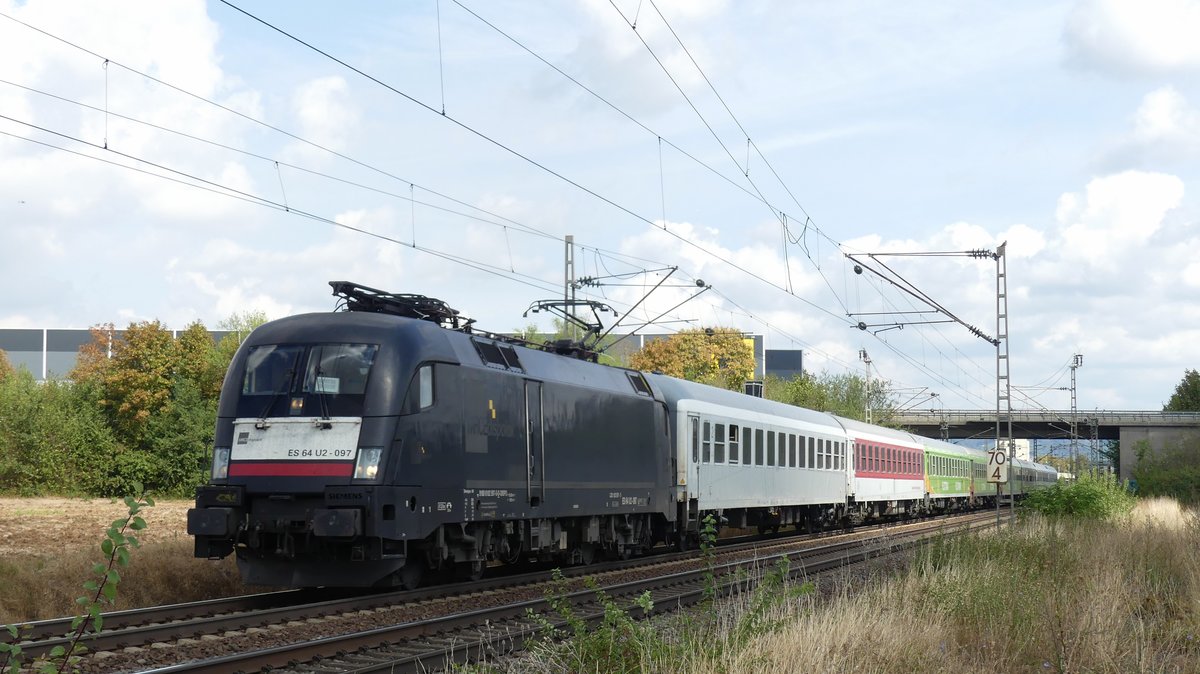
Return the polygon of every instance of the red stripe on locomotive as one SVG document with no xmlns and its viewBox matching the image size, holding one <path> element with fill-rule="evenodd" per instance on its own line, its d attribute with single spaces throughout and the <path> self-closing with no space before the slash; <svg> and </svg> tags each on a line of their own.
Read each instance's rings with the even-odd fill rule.
<svg viewBox="0 0 1200 674">
<path fill-rule="evenodd" d="M 353 463 L 347 462 L 307 462 L 271 463 L 256 463 L 234 462 L 229 465 L 229 473 L 230 477 L 239 476 L 317 476 L 350 477 L 353 473 Z"/>
</svg>

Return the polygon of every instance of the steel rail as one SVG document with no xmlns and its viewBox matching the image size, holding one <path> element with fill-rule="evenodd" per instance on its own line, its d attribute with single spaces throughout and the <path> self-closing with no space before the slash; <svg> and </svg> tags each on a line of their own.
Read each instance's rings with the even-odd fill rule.
<svg viewBox="0 0 1200 674">
<path fill-rule="evenodd" d="M 450 662 L 462 662 L 521 649 L 524 641 L 544 631 L 546 623 L 529 618 L 530 612 L 547 616 L 553 613 L 548 599 L 536 599 L 281 646 L 148 670 L 149 674 L 228 674 L 259 671 L 306 671 L 312 661 L 312 671 L 365 673 L 372 672 L 425 672 L 443 668 Z M 902 532 L 884 531 L 872 539 L 846 541 L 733 561 L 602 587 L 604 593 L 627 604 L 627 598 L 650 590 L 656 613 L 695 604 L 704 598 L 706 577 L 712 573 L 719 596 L 752 586 L 754 574 L 737 573 L 764 569 L 784 558 L 789 559 L 791 577 L 826 571 L 905 550 L 934 535 L 962 532 L 991 526 L 988 513 L 951 520 L 923 521 Z M 567 593 L 562 598 L 572 604 L 577 615 L 588 621 L 603 619 L 603 610 L 591 589 Z M 566 621 L 549 618 L 550 623 L 561 630 Z"/>
</svg>

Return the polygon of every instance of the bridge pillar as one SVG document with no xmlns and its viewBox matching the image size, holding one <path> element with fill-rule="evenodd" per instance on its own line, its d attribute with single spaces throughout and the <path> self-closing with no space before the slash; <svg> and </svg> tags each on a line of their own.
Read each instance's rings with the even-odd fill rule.
<svg viewBox="0 0 1200 674">
<path fill-rule="evenodd" d="M 1138 461 L 1140 449 L 1146 451 L 1151 455 L 1166 451 L 1173 451 L 1190 449 L 1194 451 L 1200 450 L 1200 431 L 1194 426 L 1122 426 L 1120 430 L 1120 480 L 1129 480 L 1132 476 L 1132 472 Z"/>
</svg>

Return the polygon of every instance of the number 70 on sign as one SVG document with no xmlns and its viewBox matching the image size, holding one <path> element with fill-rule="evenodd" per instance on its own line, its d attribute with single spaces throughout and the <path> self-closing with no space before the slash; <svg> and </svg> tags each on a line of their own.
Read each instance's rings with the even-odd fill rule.
<svg viewBox="0 0 1200 674">
<path fill-rule="evenodd" d="M 1003 484 L 1008 482 L 1009 469 L 1007 452 L 1001 450 L 991 450 L 988 454 L 987 481 L 991 483 Z"/>
</svg>

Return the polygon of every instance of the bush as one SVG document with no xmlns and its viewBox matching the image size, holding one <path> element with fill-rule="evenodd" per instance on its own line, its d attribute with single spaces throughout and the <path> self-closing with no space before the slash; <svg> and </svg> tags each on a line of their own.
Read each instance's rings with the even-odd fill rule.
<svg viewBox="0 0 1200 674">
<path fill-rule="evenodd" d="M 91 403 L 84 389 L 67 383 L 51 381 L 40 385 L 27 370 L 22 369 L 0 380 L 0 483 L 13 492 L 29 495 L 43 493 L 71 494 L 96 493 L 112 457 L 118 451 L 118 445 L 100 409 Z"/>
<path fill-rule="evenodd" d="M 1114 476 L 1104 475 L 1085 475 L 1073 482 L 1060 482 L 1047 489 L 1032 493 L 1025 502 L 1026 506 L 1045 515 L 1053 517 L 1076 517 L 1106 519 L 1127 515 L 1134 507 L 1136 500 L 1123 483 Z"/>
</svg>

